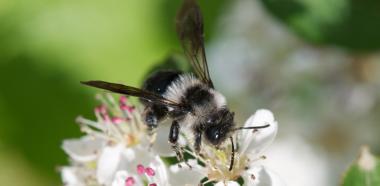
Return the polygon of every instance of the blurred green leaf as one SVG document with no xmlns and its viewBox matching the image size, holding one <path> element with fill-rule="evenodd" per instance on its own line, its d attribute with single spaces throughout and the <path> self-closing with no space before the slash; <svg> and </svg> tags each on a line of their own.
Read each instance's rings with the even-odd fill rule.
<svg viewBox="0 0 380 186">
<path fill-rule="evenodd" d="M 58 182 L 59 175 L 56 171 L 57 166 L 66 164 L 68 158 L 60 148 L 63 139 L 67 138 L 76 137 L 80 135 L 79 127 L 75 124 L 75 118 L 80 114 L 90 115 L 93 105 L 93 96 L 86 94 L 79 83 L 79 79 L 73 77 L 72 74 L 47 66 L 41 66 L 36 63 L 42 60 L 49 60 L 40 58 L 37 59 L 27 54 L 19 54 L 5 63 L 0 63 L 0 83 L 2 86 L 0 93 L 1 108 L 0 119 L 0 125 L 2 144 L 13 151 L 21 154 L 34 169 L 49 179 L 53 178 Z"/>
<path fill-rule="evenodd" d="M 358 160 L 352 165 L 346 173 L 346 174 L 343 180 L 343 186 L 379 186 L 380 184 L 380 160 L 372 155 L 370 152 L 368 147 L 362 147 L 361 151 L 360 152 Z"/>
<path fill-rule="evenodd" d="M 380 1 L 370 0 L 283 0 L 261 0 L 269 12 L 289 26 L 289 28 L 308 41 L 316 44 L 329 45 L 336 45 L 358 52 L 368 52 L 375 51 L 380 48 L 380 17 Z"/>
</svg>

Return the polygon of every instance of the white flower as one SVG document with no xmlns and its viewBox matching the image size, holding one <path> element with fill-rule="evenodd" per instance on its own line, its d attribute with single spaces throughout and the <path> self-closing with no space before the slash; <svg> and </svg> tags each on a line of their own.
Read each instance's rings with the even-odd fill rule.
<svg viewBox="0 0 380 186">
<path fill-rule="evenodd" d="M 246 185 L 259 186 L 279 186 L 286 185 L 282 179 L 275 173 L 273 172 L 269 169 L 265 167 L 261 166 L 255 166 L 248 170 L 247 170 L 245 174 L 244 175 L 246 183 Z"/>
<path fill-rule="evenodd" d="M 279 186 L 284 185 L 282 181 L 278 181 L 278 176 L 257 163 L 257 160 L 265 158 L 260 153 L 273 141 L 277 133 L 278 126 L 272 113 L 268 110 L 258 110 L 255 114 L 248 119 L 244 126 L 245 127 L 262 126 L 269 125 L 268 127 L 260 129 L 246 130 L 241 130 L 236 133 L 238 140 L 235 142 L 239 148 L 236 149 L 233 169 L 229 170 L 230 161 L 232 154 L 231 149 L 231 145 L 228 145 L 223 149 L 218 150 L 213 147 L 206 145 L 202 146 L 201 152 L 201 156 L 198 157 L 202 165 L 198 164 L 196 160 L 191 160 L 188 162 L 194 175 L 191 175 L 190 184 L 196 185 L 202 178 L 207 177 L 209 182 L 217 182 L 218 185 L 237 185 L 238 183 L 234 181 L 240 177 L 244 178 L 244 183 L 250 183 L 247 185 L 256 185 Z M 175 176 L 179 176 L 182 174 L 189 174 L 189 168 L 184 163 L 180 163 L 182 169 L 175 169 L 171 168 L 171 173 Z M 193 151 L 185 151 L 190 154 L 197 158 Z"/>
<path fill-rule="evenodd" d="M 125 97 L 121 97 L 118 104 L 111 95 L 104 96 L 98 96 L 98 98 L 103 104 L 95 109 L 96 121 L 93 121 L 80 117 L 76 120 L 80 123 L 82 129 L 87 135 L 78 139 L 70 139 L 63 142 L 62 147 L 66 153 L 70 156 L 71 162 L 71 166 L 66 166 L 61 168 L 61 172 L 63 183 L 70 186 L 93 185 L 141 185 L 148 183 L 152 185 L 160 185 L 164 186 L 169 185 L 167 171 L 165 165 L 158 155 L 153 151 L 149 150 L 149 144 L 150 138 L 146 132 L 146 128 L 141 119 L 139 110 L 131 105 Z"/>
<path fill-rule="evenodd" d="M 239 186 L 240 184 L 234 181 L 228 181 L 222 182 L 223 181 L 216 183 L 215 186 Z"/>
<path fill-rule="evenodd" d="M 72 139 L 64 140 L 63 145 L 62 143 L 62 148 L 74 161 L 81 162 L 87 162 L 94 161 L 98 156 L 100 151 L 105 145 L 105 140 L 99 138 L 95 138 L 91 136 L 85 136 L 79 139 Z"/>
<path fill-rule="evenodd" d="M 127 186 L 138 185 L 142 185 L 143 183 L 140 179 L 136 179 L 136 175 L 132 175 L 127 172 L 128 171 L 123 170 L 122 171 L 118 171 L 115 176 L 115 178 L 112 183 L 112 186 Z"/>
<path fill-rule="evenodd" d="M 195 159 L 191 159 L 187 161 L 187 165 L 183 162 L 179 163 L 180 165 L 181 166 L 175 165 L 170 166 L 170 175 L 172 179 L 170 180 L 170 184 L 174 186 L 175 185 L 198 185 L 203 177 L 205 177 L 204 172 L 205 172 L 205 168 L 197 164 L 197 162 Z M 188 165 L 192 166 L 192 168 L 189 168 Z"/>
<path fill-rule="evenodd" d="M 233 170 L 229 170 L 230 161 L 232 153 L 231 145 L 227 143 L 217 150 L 213 146 L 203 145 L 201 149 L 201 156 L 196 155 L 186 134 L 182 134 L 179 139 L 179 144 L 183 147 L 187 147 L 185 151 L 194 158 L 168 167 L 159 156 L 174 156 L 167 141 L 168 127 L 159 127 L 158 134 L 151 136 L 147 134 L 146 127 L 141 118 L 139 109 L 130 105 L 125 97 L 121 97 L 118 104 L 110 95 L 97 97 L 103 104 L 95 109 L 96 121 L 92 121 L 81 117 L 77 120 L 86 134 L 83 138 L 65 140 L 62 145 L 63 150 L 70 156 L 71 166 L 61 167 L 61 172 L 63 183 L 70 186 L 92 185 L 111 186 L 161 186 L 197 185 L 206 177 L 205 183 L 213 182 L 217 185 L 225 185 L 234 186 L 239 184 L 236 180 L 242 177 L 247 185 L 261 186 L 265 185 L 272 186 L 279 186 L 283 185 L 276 175 L 255 162 L 263 157 L 259 154 L 272 142 L 277 132 L 277 123 L 269 110 L 260 110 L 247 120 L 244 127 L 249 127 L 269 125 L 269 127 L 253 130 L 240 130 L 235 133 L 236 141 L 235 156 Z M 155 144 L 151 146 L 152 138 L 156 139 Z"/>
<path fill-rule="evenodd" d="M 70 166 L 67 166 L 61 167 L 60 172 L 61 170 L 62 181 L 64 185 L 69 186 L 75 186 L 96 185 L 97 182 L 95 177 L 95 173 L 94 169 L 89 166 L 79 165 L 74 165 Z"/>
<path fill-rule="evenodd" d="M 269 127 L 261 129 L 255 130 L 241 130 L 237 137 L 241 136 L 240 143 L 242 145 L 238 152 L 241 154 L 246 154 L 244 153 L 253 154 L 258 154 L 262 152 L 267 147 L 272 143 L 277 133 L 278 125 L 274 118 L 273 113 L 268 110 L 261 109 L 261 110 L 256 111 L 256 113 L 247 120 L 244 127 L 257 126 L 261 126 L 269 124 Z"/>
<path fill-rule="evenodd" d="M 125 148 L 122 146 L 118 145 L 110 148 L 105 148 L 103 153 L 100 157 L 98 162 L 97 175 L 98 181 L 99 183 L 107 185 L 119 183 L 121 178 L 125 178 L 125 182 L 127 179 L 132 180 L 137 183 L 147 182 L 151 184 L 156 184 L 164 186 L 169 185 L 167 181 L 168 179 L 167 173 L 165 165 L 159 156 L 151 152 L 148 152 L 146 148 L 144 148 L 139 145 L 135 147 L 131 148 Z M 125 176 L 120 176 L 120 174 Z"/>
<path fill-rule="evenodd" d="M 305 185 L 312 186 L 329 185 L 329 181 L 331 177 L 331 173 L 328 167 L 329 163 L 327 159 L 325 154 L 319 149 L 311 146 L 305 139 L 297 135 L 292 135 L 294 136 L 284 138 L 280 141 L 273 144 L 266 152 L 266 154 L 270 160 L 263 162 L 264 165 L 274 170 L 281 175 L 284 180 L 288 185 L 295 186 L 303 186 Z M 318 179 L 318 182 L 313 181 Z"/>
<path fill-rule="evenodd" d="M 112 185 L 113 186 L 145 186 L 144 182 L 150 183 L 149 184 L 149 186 L 169 186 L 166 168 L 160 157 L 156 156 L 153 161 L 146 166 L 139 164 L 136 167 L 133 171 L 121 170 L 117 171 L 113 180 Z"/>
<path fill-rule="evenodd" d="M 76 168 L 70 167 L 62 167 L 61 170 L 62 178 L 62 182 L 63 180 L 64 185 L 71 186 L 80 186 L 84 185 L 84 180 L 80 177 L 78 175 Z"/>
<path fill-rule="evenodd" d="M 104 184 L 111 183 L 114 177 L 114 175 L 119 168 L 120 163 L 121 165 L 122 159 L 122 153 L 124 149 L 124 145 L 122 144 L 118 144 L 114 146 L 108 146 L 104 148 L 102 153 L 97 163 L 97 171 L 96 173 L 98 181 L 100 184 Z"/>
</svg>

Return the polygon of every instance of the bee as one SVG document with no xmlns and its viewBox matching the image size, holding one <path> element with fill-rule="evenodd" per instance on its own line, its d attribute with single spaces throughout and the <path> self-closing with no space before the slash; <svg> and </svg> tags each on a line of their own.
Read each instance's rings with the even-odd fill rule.
<svg viewBox="0 0 380 186">
<path fill-rule="evenodd" d="M 137 88 L 120 84 L 112 83 L 101 81 L 92 81 L 80 82 L 83 84 L 121 94 L 138 97 L 145 107 L 143 114 L 144 121 L 150 130 L 156 129 L 161 121 L 168 117 L 172 120 L 169 135 L 169 141 L 179 160 L 184 162 L 184 158 L 178 144 L 181 126 L 189 126 L 194 136 L 194 142 L 193 147 L 198 155 L 201 150 L 202 142 L 215 147 L 218 147 L 230 138 L 232 148 L 232 152 L 230 164 L 230 171 L 233 168 L 235 148 L 232 135 L 234 131 L 242 129 L 257 129 L 269 126 L 243 127 L 236 127 L 234 120 L 234 112 L 230 111 L 227 105 L 226 98 L 219 92 L 215 90 L 214 85 L 211 79 L 206 58 L 204 43 L 203 18 L 200 9 L 195 0 L 185 0 L 177 15 L 176 22 L 176 28 L 178 36 L 185 54 L 193 69 L 194 74 L 173 70 L 160 70 L 150 75 L 144 82 L 142 88 Z"/>
</svg>

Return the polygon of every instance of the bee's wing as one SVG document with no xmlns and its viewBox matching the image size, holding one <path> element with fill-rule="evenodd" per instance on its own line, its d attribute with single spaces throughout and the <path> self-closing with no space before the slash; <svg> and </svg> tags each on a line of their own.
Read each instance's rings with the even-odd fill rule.
<svg viewBox="0 0 380 186">
<path fill-rule="evenodd" d="M 185 53 L 192 66 L 195 73 L 200 80 L 207 85 L 212 88 L 214 87 L 209 72 L 206 57 L 204 45 L 204 41 L 203 20 L 202 15 L 200 9 L 195 0 L 184 0 L 182 7 L 177 15 L 176 25 L 177 33 Z"/>
<path fill-rule="evenodd" d="M 174 109 L 181 109 L 181 105 L 178 103 L 174 101 L 165 98 L 160 95 L 147 91 L 137 88 L 120 84 L 112 83 L 101 81 L 87 81 L 85 82 L 81 82 L 81 83 L 89 86 L 98 88 L 106 90 L 117 93 L 122 94 L 138 97 L 147 100 L 147 101 L 163 105 L 170 107 Z"/>
</svg>

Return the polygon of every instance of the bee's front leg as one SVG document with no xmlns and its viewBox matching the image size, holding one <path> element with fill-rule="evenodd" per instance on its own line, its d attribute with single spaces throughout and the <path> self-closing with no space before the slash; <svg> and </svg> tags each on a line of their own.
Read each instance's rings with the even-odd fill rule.
<svg viewBox="0 0 380 186">
<path fill-rule="evenodd" d="M 166 118 L 167 114 L 167 110 L 165 107 L 158 105 L 153 105 L 155 104 L 151 105 L 147 105 L 144 110 L 143 115 L 144 121 L 147 127 L 147 132 L 150 138 L 150 143 L 149 147 L 151 148 L 153 145 L 156 139 L 156 130 L 158 126 L 159 122 Z"/>
<path fill-rule="evenodd" d="M 194 148 L 197 161 L 198 159 L 199 161 L 199 157 L 202 156 L 200 152 L 201 152 L 201 148 L 202 134 L 202 130 L 195 130 L 194 133 Z"/>
</svg>

